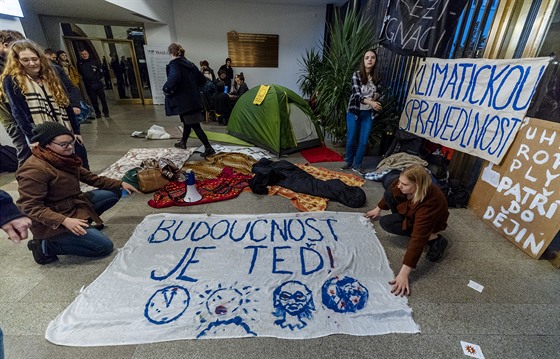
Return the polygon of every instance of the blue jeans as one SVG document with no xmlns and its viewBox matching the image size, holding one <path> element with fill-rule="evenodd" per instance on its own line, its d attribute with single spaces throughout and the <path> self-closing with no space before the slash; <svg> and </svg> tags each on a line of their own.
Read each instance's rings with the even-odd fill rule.
<svg viewBox="0 0 560 359">
<path fill-rule="evenodd" d="M 94 228 L 86 228 L 86 234 L 79 236 L 69 232 L 41 241 L 43 252 L 47 255 L 74 255 L 88 257 L 98 257 L 105 256 L 111 253 L 113 249 L 113 244 L 109 238 L 102 232 Z M 105 190 L 99 189 L 84 193 L 92 204 L 95 211 L 99 215 L 112 207 L 119 201 L 122 193 L 120 189 L 115 189 Z"/>
<path fill-rule="evenodd" d="M 362 162 L 366 149 L 369 137 L 373 125 L 372 110 L 360 111 L 359 116 L 358 116 L 348 111 L 346 119 L 347 127 L 346 161 L 353 169 L 360 169 L 362 166 Z"/>
</svg>

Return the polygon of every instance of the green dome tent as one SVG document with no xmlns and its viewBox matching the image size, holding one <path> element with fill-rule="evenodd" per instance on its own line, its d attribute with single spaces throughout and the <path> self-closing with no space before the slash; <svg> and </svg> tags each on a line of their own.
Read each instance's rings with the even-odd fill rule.
<svg viewBox="0 0 560 359">
<path fill-rule="evenodd" d="M 260 87 L 256 86 L 239 98 L 231 113 L 227 127 L 228 133 L 234 136 L 279 155 L 289 154 L 307 148 L 320 146 L 322 142 L 322 134 L 312 110 L 306 101 L 297 94 L 289 89 L 279 85 L 271 84 L 264 99 L 260 105 L 253 104 Z"/>
</svg>

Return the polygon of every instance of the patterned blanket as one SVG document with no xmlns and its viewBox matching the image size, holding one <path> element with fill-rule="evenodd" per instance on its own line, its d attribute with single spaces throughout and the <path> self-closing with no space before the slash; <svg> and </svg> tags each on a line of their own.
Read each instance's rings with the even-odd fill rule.
<svg viewBox="0 0 560 359">
<path fill-rule="evenodd" d="M 268 194 L 271 195 L 279 195 L 287 198 L 291 200 L 292 205 L 301 211 L 306 212 L 325 211 L 329 200 L 326 198 L 309 195 L 295 192 L 286 188 L 279 186 L 270 186 Z M 335 179 L 339 179 L 349 186 L 362 186 L 366 183 L 362 177 L 352 174 L 333 171 L 325 168 L 315 167 L 308 164 L 298 164 L 296 165 L 318 179 L 324 180 Z"/>
<path fill-rule="evenodd" d="M 186 193 L 186 182 L 170 182 L 161 189 L 155 192 L 153 200 L 148 201 L 149 205 L 154 208 L 164 208 L 174 206 L 189 206 L 214 202 L 221 201 L 237 197 L 245 188 L 248 188 L 248 181 L 253 176 L 235 172 L 230 168 L 225 167 L 222 171 L 220 175 L 216 178 L 199 181 L 195 184 L 197 190 L 202 196 L 202 200 L 195 202 L 185 202 L 184 198 Z"/>
</svg>

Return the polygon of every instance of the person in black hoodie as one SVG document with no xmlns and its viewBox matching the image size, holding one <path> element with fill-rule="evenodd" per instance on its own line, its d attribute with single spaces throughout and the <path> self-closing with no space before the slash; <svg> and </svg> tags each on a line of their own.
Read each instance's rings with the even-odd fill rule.
<svg viewBox="0 0 560 359">
<path fill-rule="evenodd" d="M 101 81 L 102 75 L 102 70 L 100 64 L 90 58 L 89 50 L 83 49 L 79 51 L 81 59 L 78 63 L 78 70 L 82 77 L 88 95 L 94 108 L 97 118 L 101 118 L 101 112 L 99 108 L 98 99 L 101 101 L 103 113 L 105 117 L 109 117 L 109 111 L 104 91 L 104 87 Z"/>
<path fill-rule="evenodd" d="M 167 116 L 179 115 L 184 127 L 182 139 L 174 145 L 178 148 L 186 149 L 186 143 L 190 135 L 192 129 L 204 145 L 206 150 L 202 153 L 203 157 L 209 156 L 215 154 L 215 150 L 211 146 L 207 137 L 200 124 L 203 120 L 203 116 L 201 111 L 203 108 L 200 87 L 205 84 L 207 80 L 195 65 L 184 57 L 185 51 L 180 44 L 173 43 L 168 46 L 168 51 L 172 59 L 166 68 L 167 80 L 162 89 L 165 95 L 165 110 Z"/>
</svg>

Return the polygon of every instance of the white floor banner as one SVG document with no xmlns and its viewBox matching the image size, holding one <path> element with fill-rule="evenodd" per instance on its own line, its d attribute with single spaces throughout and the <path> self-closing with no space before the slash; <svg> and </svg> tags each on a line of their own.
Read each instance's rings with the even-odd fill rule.
<svg viewBox="0 0 560 359">
<path fill-rule="evenodd" d="M 414 333 L 420 330 L 414 322 L 406 298 L 392 296 L 388 282 L 393 276 L 383 249 L 370 222 L 359 213 L 322 212 L 254 215 L 208 215 L 162 214 L 148 216 L 137 228 L 128 242 L 105 271 L 75 299 L 69 307 L 48 325 L 45 338 L 56 344 L 75 346 L 121 345 L 201 338 L 226 338 L 260 336 L 295 339 L 312 338 L 339 333 L 355 335 L 377 335 L 395 332 Z"/>
</svg>

